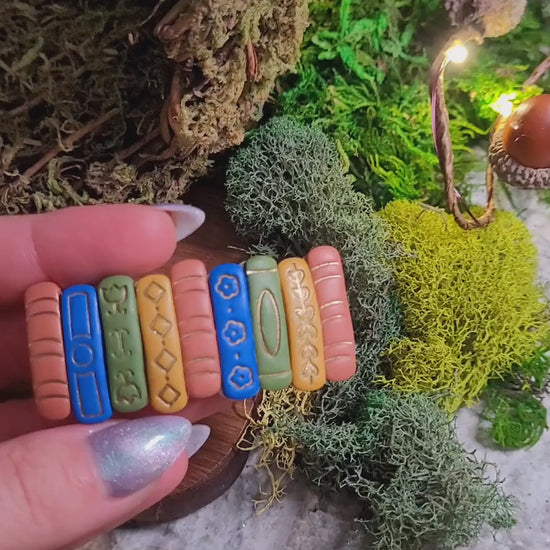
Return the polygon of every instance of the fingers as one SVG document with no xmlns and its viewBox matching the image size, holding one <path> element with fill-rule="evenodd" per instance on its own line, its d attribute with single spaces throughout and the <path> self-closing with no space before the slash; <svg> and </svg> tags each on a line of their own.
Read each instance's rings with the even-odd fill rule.
<svg viewBox="0 0 550 550">
<path fill-rule="evenodd" d="M 0 403 L 0 419 L 9 419 L 9 422 L 0 422 L 0 442 L 9 440 L 29 433 L 61 426 L 74 424 L 74 419 L 70 418 L 63 422 L 54 423 L 43 418 L 38 413 L 34 402 L 31 398 L 23 400 L 16 400 Z M 221 395 L 217 395 L 212 397 L 204 399 L 190 400 L 188 404 L 178 415 L 185 418 L 194 423 L 222 411 L 230 409 L 234 402 Z M 141 418 L 158 414 L 150 408 L 147 408 L 132 416 L 128 415 L 123 418 L 116 418 L 120 420 Z"/>
<path fill-rule="evenodd" d="M 0 389 L 30 380 L 30 372 L 29 355 L 27 343 L 25 313 L 22 304 L 9 309 L 5 308 L 0 308 Z"/>
<path fill-rule="evenodd" d="M 29 379 L 29 366 L 22 295 L 28 286 L 38 281 L 51 280 L 63 286 L 75 283 L 93 284 L 106 275 L 121 273 L 135 276 L 158 268 L 167 262 L 174 250 L 176 242 L 192 234 L 204 222 L 204 213 L 199 209 L 186 205 L 165 205 L 154 208 L 134 205 L 116 205 L 73 208 L 42 215 L 10 217 L 0 217 L 0 328 L 0 388 Z"/>
<path fill-rule="evenodd" d="M 35 282 L 50 280 L 62 286 L 84 282 L 92 284 L 104 276 L 121 273 L 130 275 L 144 273 L 166 263 L 174 252 L 178 236 L 176 227 L 171 216 L 161 210 L 145 206 L 123 204 L 70 208 L 46 214 L 5 217 L 0 217 L 0 304 L 20 302 L 26 289 Z"/>
<path fill-rule="evenodd" d="M 192 426 L 187 420 L 174 416 L 156 417 L 120 422 L 94 428 L 82 425 L 65 426 L 20 437 L 0 444 L 0 530 L 3 550 L 51 550 L 72 546 L 126 521 L 167 495 L 179 484 L 187 469 L 186 445 L 190 444 Z"/>
</svg>

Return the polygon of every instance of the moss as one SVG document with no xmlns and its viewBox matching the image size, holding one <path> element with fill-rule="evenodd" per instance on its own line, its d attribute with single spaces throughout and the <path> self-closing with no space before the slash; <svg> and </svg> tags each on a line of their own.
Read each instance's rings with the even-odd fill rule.
<svg viewBox="0 0 550 550">
<path fill-rule="evenodd" d="M 355 191 L 350 178 L 345 175 L 336 147 L 320 130 L 299 124 L 285 117 L 272 119 L 250 135 L 246 145 L 238 150 L 229 163 L 226 179 L 227 198 L 226 207 L 238 232 L 261 247 L 269 245 L 279 257 L 288 254 L 304 255 L 314 245 L 331 244 L 339 250 L 343 260 L 359 350 L 360 377 L 351 384 L 335 385 L 333 391 L 350 391 L 334 406 L 351 407 L 365 385 L 371 382 L 377 376 L 378 354 L 400 331 L 399 307 L 391 292 L 393 281 L 389 262 L 393 252 L 386 242 L 383 224 L 374 214 L 371 202 L 366 196 Z"/>
<path fill-rule="evenodd" d="M 497 386 L 484 393 L 486 405 L 482 416 L 490 422 L 489 434 L 495 443 L 506 449 L 516 449 L 530 447 L 537 443 L 547 427 L 547 410 L 540 401 L 527 392 L 512 392 Z"/>
<path fill-rule="evenodd" d="M 380 354 L 400 332 L 401 316 L 399 305 L 392 293 L 393 280 L 390 269 L 390 259 L 394 251 L 387 244 L 383 225 L 373 212 L 372 205 L 366 196 L 354 190 L 350 178 L 345 175 L 336 147 L 320 130 L 297 123 L 287 118 L 273 118 L 267 124 L 250 134 L 245 145 L 238 149 L 230 161 L 226 178 L 227 199 L 226 208 L 238 232 L 253 243 L 253 249 L 282 257 L 289 254 L 303 255 L 316 244 L 329 244 L 339 248 L 344 264 L 357 345 L 358 373 L 352 380 L 342 383 L 330 383 L 320 392 L 302 394 L 291 388 L 285 392 L 267 392 L 255 422 L 255 432 L 263 443 L 262 464 L 279 463 L 288 474 L 293 472 L 295 456 L 292 444 L 283 436 L 272 431 L 270 427 L 282 423 L 292 414 L 303 416 L 321 414 L 326 422 L 354 418 L 365 391 L 380 373 Z"/>
<path fill-rule="evenodd" d="M 447 19 L 440 0 L 413 0 L 405 3 L 392 0 L 315 0 L 310 5 L 312 23 L 304 41 L 298 75 L 282 79 L 276 101 L 277 113 L 291 116 L 303 123 L 314 123 L 335 139 L 345 163 L 355 178 L 357 188 L 372 196 L 377 207 L 395 199 L 420 199 L 432 205 L 444 205 L 439 164 L 434 151 L 428 95 L 429 67 L 442 36 L 453 32 L 443 24 Z M 517 101 L 538 92 L 534 89 L 522 93 L 521 86 L 530 73 L 545 57 L 541 45 L 545 44 L 550 22 L 543 2 L 538 0 L 531 3 L 519 27 L 509 34 L 497 39 L 489 39 L 460 67 L 450 67 L 447 76 L 447 102 L 451 118 L 451 132 L 455 155 L 455 174 L 461 195 L 467 198 L 469 191 L 464 175 L 476 164 L 469 148 L 487 135 L 497 115 L 490 106 L 504 93 L 517 92 Z"/>
<path fill-rule="evenodd" d="M 422 199 L 437 205 L 442 199 L 439 165 L 433 146 L 428 88 L 429 60 L 421 36 L 433 34 L 430 25 L 445 19 L 440 0 L 414 0 L 407 3 L 377 0 L 314 1 L 311 5 L 312 25 L 304 41 L 298 77 L 285 79 L 282 92 L 277 98 L 279 111 L 305 123 L 314 123 L 335 139 L 345 163 L 355 178 L 357 188 L 373 197 L 378 207 L 395 198 Z M 454 105 L 451 123 L 454 143 L 457 151 L 456 168 L 459 181 L 472 165 L 472 158 L 467 155 L 467 145 L 484 132 L 468 121 L 461 105 Z"/>
<path fill-rule="evenodd" d="M 550 341 L 544 341 L 537 349 L 534 355 L 525 359 L 514 366 L 510 373 L 501 379 L 491 381 L 483 395 L 483 404 L 482 417 L 488 421 L 487 434 L 496 444 L 503 448 L 514 449 L 532 446 L 538 442 L 547 428 L 547 412 L 542 401 L 547 392 L 550 370 Z"/>
<path fill-rule="evenodd" d="M 264 104 L 268 99 L 278 75 L 294 70 L 308 18 L 307 0 L 283 0 L 275 3 L 268 0 L 241 0 L 230 2 L 223 0 L 202 0 L 185 5 L 179 15 L 179 21 L 185 22 L 185 32 L 176 38 L 167 40 L 165 45 L 169 59 L 175 60 L 183 68 L 179 84 L 183 88 L 172 125 L 179 148 L 185 151 L 203 150 L 209 154 L 219 152 L 242 142 L 245 132 L 262 117 Z M 251 58 L 255 57 L 255 68 Z"/>
<path fill-rule="evenodd" d="M 498 379 L 511 372 L 515 365 L 534 355 L 539 344 L 547 339 L 549 332 L 546 300 L 542 291 L 536 284 L 537 268 L 537 252 L 527 228 L 512 213 L 498 212 L 494 222 L 484 229 L 468 232 L 461 230 L 447 214 L 426 209 L 419 204 L 397 201 L 386 206 L 380 215 L 388 224 L 392 238 L 402 246 L 404 255 L 395 263 L 395 274 L 405 316 L 405 338 L 391 345 L 386 355 L 392 374 L 385 382 L 395 390 L 402 392 L 424 392 L 438 395 L 447 412 L 453 412 L 463 405 L 472 405 L 491 379 Z"/>
<path fill-rule="evenodd" d="M 447 94 L 451 105 L 460 105 L 466 118 L 479 128 L 488 129 L 495 121 L 495 111 L 491 106 L 504 94 L 516 94 L 514 104 L 517 105 L 529 97 L 539 94 L 550 86 L 550 73 L 539 81 L 538 85 L 524 89 L 524 83 L 535 68 L 546 57 L 541 46 L 546 43 L 550 27 L 550 14 L 544 12 L 543 2 L 535 0 L 531 2 L 519 26 L 511 32 L 495 40 L 488 40 L 480 47 L 472 47 L 472 55 L 467 62 L 450 73 L 447 85 Z"/>
<path fill-rule="evenodd" d="M 388 267 L 396 254 L 382 221 L 373 211 L 370 199 L 355 191 L 342 166 L 336 146 L 316 127 L 301 125 L 287 118 L 276 118 L 253 133 L 230 161 L 227 177 L 227 208 L 240 234 L 253 241 L 252 250 L 269 251 L 273 255 L 303 254 L 316 244 L 332 244 L 340 250 L 343 259 L 357 343 L 358 374 L 349 381 L 327 384 L 320 392 L 304 393 L 290 388 L 280 392 L 266 392 L 252 423 L 251 439 L 241 442 L 243 448 L 261 448 L 259 465 L 267 468 L 273 486 L 261 494 L 260 507 L 282 497 L 284 475 L 293 475 L 297 469 L 322 489 L 350 491 L 363 505 L 364 514 L 359 519 L 375 539 L 373 548 L 387 550 L 416 550 L 431 542 L 448 549 L 474 541 L 486 522 L 496 528 L 512 525 L 512 501 L 504 496 L 499 484 L 487 478 L 487 465 L 463 451 L 445 414 L 439 409 L 434 399 L 419 395 L 404 395 L 372 387 L 380 371 L 380 355 L 401 332 L 401 314 L 393 293 L 393 277 Z"/>
<path fill-rule="evenodd" d="M 0 84 L 0 108 L 3 122 L 0 135 L 0 213 L 30 211 L 91 202 L 98 196 L 83 183 L 90 162 L 107 162 L 115 150 L 120 150 L 154 129 L 158 123 L 165 86 L 170 74 L 169 63 L 150 32 L 138 25 L 149 15 L 151 7 L 147 2 L 118 2 L 116 6 L 97 0 L 73 2 L 32 0 L 25 2 L 2 2 L 0 8 L 1 32 L 3 51 Z M 65 149 L 30 181 L 19 177 L 58 143 L 110 111 L 115 114 L 84 139 Z M 130 43 L 129 36 L 134 36 L 134 45 Z"/>
<path fill-rule="evenodd" d="M 69 0 L 1 2 L 0 11 L 3 54 L 0 66 L 0 115 L 3 121 L 0 139 L 0 214 L 56 208 L 70 204 L 129 201 L 144 202 L 172 202 L 180 199 L 190 183 L 207 172 L 213 155 L 241 142 L 247 130 L 258 120 L 277 76 L 294 68 L 307 19 L 307 0 L 286 0 L 278 2 L 243 0 L 229 3 L 222 0 L 205 0 L 178 4 L 173 14 L 162 1 L 156 6 L 151 0 L 111 2 L 103 0 Z"/>
<path fill-rule="evenodd" d="M 510 527 L 513 523 L 514 502 L 505 496 L 498 482 L 490 481 L 488 465 L 465 452 L 458 441 L 453 428 L 433 399 L 419 395 L 401 396 L 393 392 L 374 390 L 366 394 L 360 408 L 360 416 L 355 422 L 328 426 L 320 419 L 304 422 L 290 422 L 286 428 L 294 438 L 302 457 L 301 468 L 316 485 L 335 490 L 352 490 L 364 505 L 364 525 L 373 536 L 372 548 L 376 550 L 420 550 L 431 544 L 444 550 L 474 543 L 486 524 L 496 528 Z"/>
</svg>

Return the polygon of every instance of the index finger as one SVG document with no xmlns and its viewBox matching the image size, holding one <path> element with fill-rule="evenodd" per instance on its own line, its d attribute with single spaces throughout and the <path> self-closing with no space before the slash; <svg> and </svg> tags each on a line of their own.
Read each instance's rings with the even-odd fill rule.
<svg viewBox="0 0 550 550">
<path fill-rule="evenodd" d="M 32 284 L 42 281 L 53 281 L 62 287 L 83 282 L 92 284 L 105 276 L 118 273 L 130 275 L 141 274 L 162 265 L 169 260 L 175 249 L 177 241 L 175 225 L 167 212 L 147 206 L 122 204 L 74 207 L 45 214 L 0 217 L 0 305 L 22 301 L 25 290 Z"/>
</svg>

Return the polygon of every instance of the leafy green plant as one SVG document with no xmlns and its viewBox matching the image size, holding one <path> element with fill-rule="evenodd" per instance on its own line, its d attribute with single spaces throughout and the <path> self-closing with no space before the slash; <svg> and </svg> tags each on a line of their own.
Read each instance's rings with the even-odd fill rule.
<svg viewBox="0 0 550 550">
<path fill-rule="evenodd" d="M 312 22 L 302 47 L 302 60 L 297 75 L 281 80 L 276 99 L 276 113 L 289 115 L 302 123 L 315 124 L 335 140 L 345 166 L 354 177 L 356 188 L 373 197 L 377 208 L 394 199 L 420 199 L 432 205 L 442 205 L 444 201 L 439 164 L 433 146 L 428 90 L 430 60 L 435 56 L 435 35 L 442 32 L 441 23 L 447 19 L 439 0 L 414 0 L 407 2 L 392 0 L 319 0 L 309 4 Z M 450 69 L 447 88 L 448 104 L 455 157 L 455 173 L 461 195 L 467 199 L 469 190 L 465 180 L 466 173 L 477 165 L 470 147 L 487 136 L 496 116 L 492 104 L 504 93 L 517 93 L 516 103 L 540 90 L 536 87 L 523 93 L 520 87 L 533 68 L 545 57 L 540 47 L 544 43 L 549 24 L 541 4 L 533 3 L 519 28 L 509 35 L 489 41 L 479 48 L 471 48 L 472 56 L 462 67 Z"/>
<path fill-rule="evenodd" d="M 484 408 L 481 416 L 489 422 L 488 434 L 496 444 L 504 448 L 518 448 L 529 447 L 538 442 L 547 428 L 547 410 L 542 402 L 542 398 L 546 392 L 550 371 L 550 348 L 548 342 L 540 345 L 534 355 L 514 366 L 513 371 L 502 379 L 490 382 L 487 389 L 483 394 Z"/>
<path fill-rule="evenodd" d="M 312 26 L 303 44 L 301 65 L 296 77 L 283 81 L 283 91 L 277 98 L 279 112 L 287 114 L 300 122 L 316 124 L 335 140 L 344 163 L 354 177 L 357 188 L 374 198 L 377 207 L 394 198 L 421 198 L 437 205 L 442 198 L 438 161 L 433 148 L 427 78 L 429 63 L 421 44 L 415 41 L 426 20 L 444 16 L 437 0 L 415 0 L 406 6 L 398 2 L 343 0 L 324 2 L 313 2 L 311 6 Z M 466 149 L 466 144 L 483 132 L 458 115 L 451 121 L 457 149 Z M 462 176 L 471 166 L 472 160 L 463 154 L 457 157 L 457 173 Z"/>
</svg>

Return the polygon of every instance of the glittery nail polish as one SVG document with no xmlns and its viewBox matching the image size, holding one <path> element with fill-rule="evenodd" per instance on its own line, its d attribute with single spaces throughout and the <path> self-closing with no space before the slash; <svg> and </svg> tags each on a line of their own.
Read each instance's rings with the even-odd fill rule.
<svg viewBox="0 0 550 550">
<path fill-rule="evenodd" d="M 129 421 L 123 421 L 93 433 L 89 437 L 89 442 L 101 475 L 111 496 L 122 497 L 144 488 L 167 471 L 185 450 L 191 434 L 192 426 L 188 420 L 175 416 L 155 416 Z"/>
</svg>

